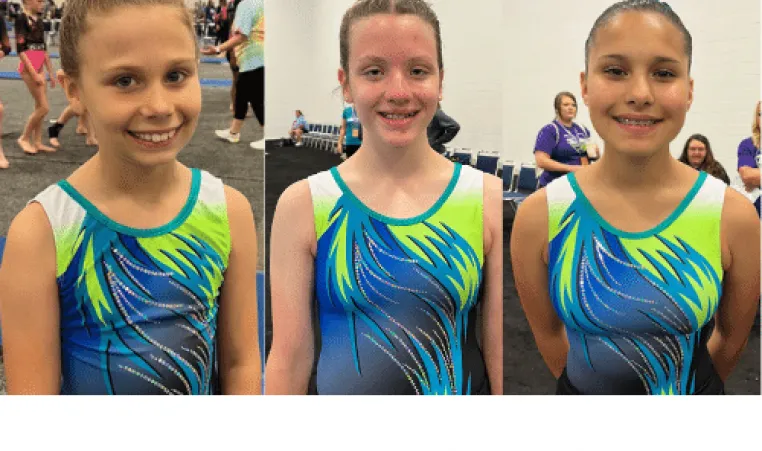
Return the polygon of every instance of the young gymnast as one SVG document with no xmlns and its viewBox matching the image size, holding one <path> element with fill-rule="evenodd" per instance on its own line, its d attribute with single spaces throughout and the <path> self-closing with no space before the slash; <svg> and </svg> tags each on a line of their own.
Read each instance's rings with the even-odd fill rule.
<svg viewBox="0 0 762 451">
<path fill-rule="evenodd" d="M 0 18 L 0 60 L 11 52 L 10 43 L 5 24 L 5 19 Z M 6 169 L 9 167 L 9 163 L 3 152 L 2 141 L 1 139 L 2 135 L 2 123 L 4 112 L 2 101 L 0 99 L 0 169 Z"/>
<path fill-rule="evenodd" d="M 49 107 L 43 70 L 47 69 L 51 89 L 56 87 L 56 82 L 51 61 L 47 52 L 44 33 L 44 25 L 42 15 L 45 4 L 45 0 L 24 0 L 23 5 L 23 12 L 17 16 L 15 23 L 15 36 L 17 52 L 20 59 L 18 70 L 21 77 L 34 100 L 35 108 L 27 121 L 22 133 L 17 142 L 23 151 L 28 154 L 35 154 L 41 151 L 52 152 L 56 149 L 42 144 L 42 128 L 44 119 L 49 111 Z"/>
<path fill-rule="evenodd" d="M 61 50 L 65 92 L 72 106 L 87 113 L 100 142 L 97 153 L 66 179 L 45 189 L 16 217 L 10 227 L 0 278 L 0 306 L 8 393 L 81 394 L 211 394 L 219 382 L 222 393 L 259 393 L 261 378 L 257 336 L 256 267 L 257 243 L 252 211 L 246 198 L 209 173 L 181 165 L 176 157 L 194 134 L 201 107 L 201 90 L 198 75 L 198 53 L 191 20 L 182 0 L 68 0 L 61 28 Z"/>
<path fill-rule="evenodd" d="M 360 0 L 345 13 L 340 30 L 340 66 L 338 76 L 346 102 L 353 103 L 365 130 L 362 145 L 352 158 L 334 168 L 295 183 L 282 194 L 275 211 L 271 235 L 270 274 L 272 298 L 273 340 L 266 371 L 268 393 L 307 393 L 315 355 L 312 316 L 313 293 L 319 322 L 321 347 L 317 361 L 317 394 L 502 394 L 502 213 L 500 180 L 475 169 L 451 163 L 429 146 L 426 132 L 441 97 L 443 76 L 441 36 L 437 17 L 424 0 Z M 481 341 L 477 341 L 477 308 L 481 309 Z"/>
<path fill-rule="evenodd" d="M 650 0 L 626 0 L 609 7 L 594 23 L 585 46 L 585 70 L 581 75 L 581 91 L 593 125 L 606 146 L 600 162 L 557 179 L 525 200 L 518 210 L 511 241 L 511 254 L 517 290 L 540 351 L 557 381 L 557 394 L 720 394 L 746 343 L 757 307 L 760 285 L 760 223 L 751 204 L 723 182 L 674 159 L 668 148 L 682 127 L 693 98 L 691 36 L 675 12 L 666 3 Z"/>
<path fill-rule="evenodd" d="M 86 113 L 79 114 L 72 105 L 67 105 L 58 118 L 52 125 L 48 127 L 48 134 L 51 145 L 56 148 L 60 147 L 59 135 L 61 130 L 72 117 L 77 116 L 78 120 L 76 131 L 77 134 L 86 135 L 86 145 L 91 146 L 97 146 L 97 141 L 91 127 L 87 125 L 88 119 Z"/>
</svg>

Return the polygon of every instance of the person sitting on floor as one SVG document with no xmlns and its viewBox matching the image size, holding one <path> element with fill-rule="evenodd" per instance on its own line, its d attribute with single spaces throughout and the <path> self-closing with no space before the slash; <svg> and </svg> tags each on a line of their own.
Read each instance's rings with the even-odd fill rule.
<svg viewBox="0 0 762 451">
<path fill-rule="evenodd" d="M 296 146 L 299 147 L 303 145 L 302 139 L 303 133 L 308 133 L 307 128 L 307 123 L 301 110 L 296 110 L 295 113 L 296 117 L 293 123 L 289 132 L 290 138 L 294 141 Z"/>
</svg>

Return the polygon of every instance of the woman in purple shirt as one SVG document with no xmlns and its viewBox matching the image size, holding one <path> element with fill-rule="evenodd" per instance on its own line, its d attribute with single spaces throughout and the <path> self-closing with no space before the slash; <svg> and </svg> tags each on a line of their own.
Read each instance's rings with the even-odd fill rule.
<svg viewBox="0 0 762 451">
<path fill-rule="evenodd" d="M 751 193 L 760 188 L 760 172 L 759 168 L 760 150 L 760 102 L 758 102 L 756 107 L 752 125 L 752 136 L 743 140 L 739 145 L 737 154 L 738 156 L 738 171 L 747 192 Z M 757 194 L 754 204 L 758 215 L 760 214 L 760 198 Z"/>
<path fill-rule="evenodd" d="M 556 118 L 549 124 L 543 127 L 538 134 L 534 152 L 537 167 L 544 170 L 539 179 L 539 187 L 543 187 L 553 180 L 564 175 L 569 172 L 573 172 L 589 164 L 587 149 L 590 138 L 590 132 L 584 127 L 573 122 L 577 112 L 577 106 L 576 99 L 571 92 L 561 92 L 554 98 L 554 106 L 556 113 Z"/>
</svg>

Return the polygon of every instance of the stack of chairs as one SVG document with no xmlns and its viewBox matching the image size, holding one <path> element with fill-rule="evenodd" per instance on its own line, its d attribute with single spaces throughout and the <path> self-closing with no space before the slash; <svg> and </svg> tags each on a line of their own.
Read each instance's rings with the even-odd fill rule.
<svg viewBox="0 0 762 451">
<path fill-rule="evenodd" d="M 492 152 L 478 152 L 475 165 L 476 169 L 478 169 L 486 173 L 493 175 L 497 175 L 498 167 L 500 162 L 500 158 L 498 153 Z"/>
<path fill-rule="evenodd" d="M 521 163 L 517 177 L 514 177 L 516 168 L 513 162 L 505 162 L 503 165 L 503 172 L 502 177 L 504 190 L 503 197 L 504 202 L 515 212 L 522 201 L 537 189 L 538 178 L 536 172 L 536 166 L 531 164 Z M 514 178 L 516 179 L 514 184 Z"/>
</svg>

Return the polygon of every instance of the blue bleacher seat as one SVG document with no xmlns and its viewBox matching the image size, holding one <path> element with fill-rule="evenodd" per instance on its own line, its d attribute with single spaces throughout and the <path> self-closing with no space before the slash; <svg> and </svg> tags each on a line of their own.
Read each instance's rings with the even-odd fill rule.
<svg viewBox="0 0 762 451">
<path fill-rule="evenodd" d="M 497 173 L 497 168 L 499 160 L 499 156 L 485 155 L 479 154 L 481 155 L 477 155 L 476 168 L 486 173 L 494 175 Z"/>
<path fill-rule="evenodd" d="M 463 165 L 470 165 L 471 163 L 471 153 L 455 152 L 454 155 L 453 155 L 457 162 Z"/>
<path fill-rule="evenodd" d="M 503 191 L 511 191 L 513 187 L 513 183 L 514 163 L 504 163 L 502 169 Z"/>
</svg>

